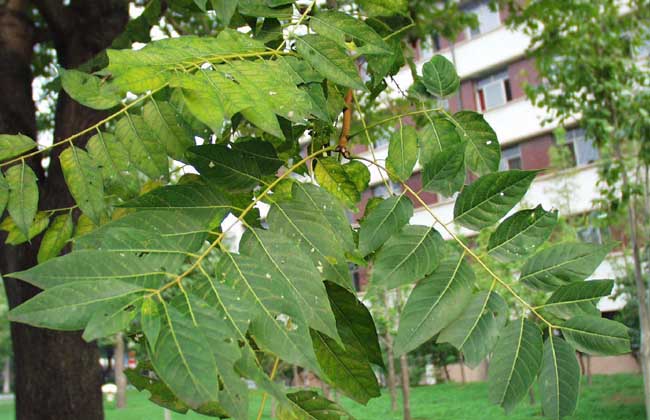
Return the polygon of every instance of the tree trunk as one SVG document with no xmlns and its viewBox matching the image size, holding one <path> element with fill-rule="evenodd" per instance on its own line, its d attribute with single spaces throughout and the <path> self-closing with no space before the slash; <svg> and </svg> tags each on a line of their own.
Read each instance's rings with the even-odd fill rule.
<svg viewBox="0 0 650 420">
<path fill-rule="evenodd" d="M 9 394 L 11 391 L 11 357 L 7 356 L 5 360 L 5 362 L 3 370 L 3 394 Z"/>
<path fill-rule="evenodd" d="M 113 38 L 122 31 L 128 18 L 128 6 L 125 0 L 101 0 L 90 2 L 72 1 L 70 6 L 64 6 L 61 1 L 7 0 L 0 7 L 0 125 L 0 133 L 21 133 L 37 139 L 35 105 L 32 99 L 32 78 L 31 65 L 36 34 L 35 26 L 30 20 L 31 10 L 35 5 L 48 25 L 48 33 L 52 34 L 60 65 L 69 68 L 78 66 L 109 45 Z M 83 342 L 79 332 L 61 332 L 35 328 L 24 324 L 10 323 L 15 365 L 15 407 L 17 420 L 103 419 L 99 354 L 96 344 Z M 59 149 L 54 151 L 46 177 L 38 159 L 28 161 L 39 178 L 41 198 L 39 205 L 43 209 L 63 207 L 73 202 L 66 188 L 58 160 Z M 61 93 L 57 101 L 55 141 L 77 132 L 100 119 L 103 114 L 81 107 Z M 27 269 L 35 265 L 40 240 L 36 238 L 31 243 L 18 246 L 5 245 L 6 234 L 0 235 L 0 272 L 9 273 Z M 6 291 L 10 309 L 38 294 L 39 290 L 29 284 L 5 277 Z"/>
<path fill-rule="evenodd" d="M 397 403 L 396 374 L 394 357 L 393 350 L 393 343 L 391 334 L 388 331 L 385 336 L 386 346 L 386 350 L 388 362 L 388 366 L 387 367 L 388 371 L 387 384 L 388 385 L 391 402 L 391 411 L 398 411 Z"/>
<path fill-rule="evenodd" d="M 409 369 L 407 356 L 408 355 L 404 354 L 400 356 L 401 380 L 402 393 L 403 415 L 403 420 L 411 420 L 410 397 L 410 386 Z"/>
<path fill-rule="evenodd" d="M 587 381 L 587 385 L 590 386 L 592 385 L 592 380 L 591 361 L 591 357 L 590 355 L 586 355 L 586 369 Z"/>
<path fill-rule="evenodd" d="M 125 358 L 125 347 L 124 338 L 122 333 L 118 333 L 116 336 L 116 342 L 114 355 L 115 359 L 115 365 L 114 372 L 117 389 L 116 402 L 116 408 L 121 409 L 126 407 L 126 395 L 127 379 L 124 373 L 125 366 L 124 362 Z"/>
</svg>

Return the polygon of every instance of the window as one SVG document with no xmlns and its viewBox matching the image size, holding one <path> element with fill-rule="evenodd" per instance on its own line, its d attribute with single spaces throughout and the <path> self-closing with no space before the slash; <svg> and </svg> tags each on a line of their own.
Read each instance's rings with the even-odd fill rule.
<svg viewBox="0 0 650 420">
<path fill-rule="evenodd" d="M 481 111 L 485 111 L 502 105 L 512 100 L 512 95 L 507 70 L 504 70 L 479 80 L 476 85 L 477 95 L 477 102 Z"/>
<path fill-rule="evenodd" d="M 566 131 L 566 143 L 570 150 L 573 158 L 573 161 L 576 166 L 580 166 L 590 164 L 598 160 L 599 158 L 599 153 L 592 141 L 586 138 L 584 129 L 579 128 L 575 128 Z"/>
<path fill-rule="evenodd" d="M 500 165 L 500 170 L 506 170 L 521 169 L 523 168 L 521 150 L 520 146 L 516 144 L 516 146 L 505 149 L 502 150 Z"/>
<path fill-rule="evenodd" d="M 388 189 L 384 183 L 381 183 L 372 188 L 373 197 L 389 198 L 391 196 L 391 192 Z M 389 181 L 392 189 L 392 192 L 396 194 L 400 193 L 402 190 L 400 184 L 395 182 Z"/>
<path fill-rule="evenodd" d="M 464 8 L 466 12 L 476 14 L 478 21 L 478 25 L 475 29 L 469 28 L 469 38 L 475 37 L 493 30 L 499 27 L 501 23 L 498 8 L 493 11 L 490 8 L 487 0 L 472 2 Z"/>
</svg>

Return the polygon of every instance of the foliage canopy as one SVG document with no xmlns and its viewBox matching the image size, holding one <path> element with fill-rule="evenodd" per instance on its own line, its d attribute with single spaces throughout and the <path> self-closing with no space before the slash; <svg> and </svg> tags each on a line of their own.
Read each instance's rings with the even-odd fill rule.
<svg viewBox="0 0 650 420">
<path fill-rule="evenodd" d="M 520 202 L 537 173 L 533 171 L 498 171 L 500 149 L 496 135 L 480 114 L 466 110 L 452 115 L 432 103 L 458 90 L 458 76 L 449 60 L 436 55 L 416 78 L 416 94 L 409 98 L 419 110 L 408 113 L 425 117 L 425 125 L 411 124 L 404 114 L 374 124 L 395 125 L 385 164 L 350 153 L 352 143 L 371 139 L 359 102 L 376 100 L 387 85 L 380 82 L 398 71 L 403 58 L 401 45 L 389 22 L 408 22 L 405 2 L 364 0 L 355 14 L 296 7 L 291 0 L 203 1 L 176 1 L 210 11 L 222 25 L 217 37 L 182 36 L 148 43 L 143 49 L 108 49 L 108 65 L 92 73 L 79 70 L 62 70 L 61 80 L 64 91 L 84 106 L 112 111 L 107 119 L 51 147 L 66 147 L 60 158 L 68 187 L 77 204 L 74 208 L 38 210 L 38 186 L 26 159 L 46 151 L 22 135 L 0 137 L 0 208 L 9 214 L 2 224 L 14 245 L 44 233 L 37 267 L 10 275 L 45 290 L 9 313 L 13 321 L 59 330 L 83 330 L 88 341 L 126 330 L 147 349 L 147 360 L 128 374 L 133 384 L 152 393 L 151 401 L 181 413 L 190 409 L 215 417 L 248 418 L 247 377 L 279 401 L 281 419 L 336 419 L 349 417 L 340 406 L 312 392 L 287 393 L 261 366 L 259 352 L 309 369 L 351 398 L 363 404 L 380 394 L 373 368 L 383 365 L 373 318 L 354 292 L 348 265 L 371 265 L 373 289 L 413 285 L 397 334 L 396 352 L 404 354 L 435 336 L 459 348 L 472 366 L 490 356 L 491 401 L 510 411 L 537 379 L 542 385 L 544 414 L 555 419 L 571 414 L 577 402 L 579 375 L 574 349 L 596 354 L 618 354 L 629 350 L 626 328 L 595 313 L 595 299 L 611 291 L 611 282 L 584 282 L 610 249 L 565 242 L 535 253 L 551 235 L 558 213 L 540 208 L 521 210 L 504 220 L 492 235 L 488 251 L 504 261 L 522 261 L 522 283 L 550 294 L 548 303 L 534 308 L 501 279 L 447 226 L 405 182 L 420 163 L 427 191 L 457 196 L 453 222 L 476 232 L 497 224 Z M 402 183 L 405 193 L 372 202 L 358 225 L 349 221 L 371 179 L 371 173 Z M 408 225 L 414 206 L 423 207 L 437 223 L 432 226 Z M 496 287 L 514 295 L 519 305 L 509 309 Z M 364 130 L 349 134 L 355 105 Z M 489 288 L 481 290 L 476 283 L 477 274 L 494 278 Z M 189 164 L 199 172 L 178 177 L 178 168 Z M 232 240 L 231 231 L 237 225 L 245 227 L 243 235 Z M 467 170 L 480 176 L 465 186 Z M 88 133 L 88 142 L 72 144 Z M 58 256 L 69 243 L 73 251 Z"/>
</svg>

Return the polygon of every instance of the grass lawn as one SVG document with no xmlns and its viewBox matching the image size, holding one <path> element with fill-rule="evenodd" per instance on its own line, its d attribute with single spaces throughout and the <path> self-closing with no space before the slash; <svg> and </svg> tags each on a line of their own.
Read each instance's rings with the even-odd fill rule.
<svg viewBox="0 0 650 420">
<path fill-rule="evenodd" d="M 505 416 L 501 409 L 490 404 L 487 399 L 487 386 L 484 382 L 464 385 L 450 384 L 416 388 L 412 390 L 411 406 L 414 419 L 418 420 L 451 419 L 449 420 L 500 419 L 521 420 L 541 417 L 538 403 L 534 406 L 529 406 L 527 397 L 510 416 Z M 642 377 L 634 375 L 615 375 L 613 376 L 594 376 L 592 386 L 583 386 L 578 409 L 572 420 L 622 420 L 643 419 Z M 106 403 L 106 420 L 163 420 L 163 409 L 147 401 L 147 394 L 134 391 L 128 395 L 128 409 L 116 411 L 111 404 Z M 388 395 L 384 393 L 381 398 L 373 400 L 365 407 L 343 398 L 340 402 L 359 420 L 401 420 L 401 413 L 391 413 L 389 409 L 390 403 Z M 0 402 L 0 420 L 14 420 L 13 404 L 9 402 Z M 261 397 L 260 393 L 252 393 L 250 418 L 255 419 Z M 177 420 L 186 419 L 190 420 L 207 419 L 207 417 L 196 414 L 181 415 L 173 413 L 172 418 Z M 264 419 L 270 420 L 270 403 L 267 402 Z"/>
</svg>

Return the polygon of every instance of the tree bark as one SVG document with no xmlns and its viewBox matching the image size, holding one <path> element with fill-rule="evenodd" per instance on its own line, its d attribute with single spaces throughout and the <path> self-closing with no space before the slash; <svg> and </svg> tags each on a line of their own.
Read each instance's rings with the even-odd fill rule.
<svg viewBox="0 0 650 420">
<path fill-rule="evenodd" d="M 116 386 L 117 386 L 116 404 L 116 408 L 121 409 L 126 407 L 126 395 L 127 379 L 124 373 L 125 365 L 124 366 L 125 352 L 125 347 L 124 338 L 122 333 L 118 333 L 116 336 L 116 342 L 114 355 L 115 359 L 115 365 L 114 370 Z"/>
<path fill-rule="evenodd" d="M 400 356 L 401 380 L 402 394 L 403 416 L 403 420 L 411 420 L 410 395 L 410 382 L 409 369 L 407 356 L 408 355 L 404 354 Z"/>
<path fill-rule="evenodd" d="M 31 89 L 33 76 L 31 69 L 36 32 L 29 16 L 34 5 L 43 17 L 53 38 L 59 64 L 67 68 L 76 67 L 107 47 L 122 30 L 128 19 L 128 3 L 124 0 L 98 0 L 92 2 L 73 0 L 65 7 L 61 1 L 7 0 L 0 8 L 0 126 L 0 133 L 21 133 L 37 139 L 35 109 Z M 61 332 L 36 328 L 23 324 L 11 323 L 11 332 L 15 365 L 16 419 L 23 420 L 103 419 L 99 354 L 96 344 L 83 342 L 79 332 Z M 64 207 L 73 203 L 65 185 L 58 159 L 59 150 L 54 149 L 47 177 L 38 159 L 28 161 L 38 176 L 41 199 L 39 205 L 44 209 Z M 54 139 L 59 140 L 79 131 L 101 118 L 103 114 L 80 106 L 61 92 L 57 102 Z M 6 235 L 0 236 L 0 271 L 5 274 L 27 269 L 35 265 L 40 240 L 36 237 L 30 245 L 10 246 L 4 244 Z M 12 309 L 37 294 L 39 289 L 20 281 L 4 277 L 9 305 Z"/>
</svg>

